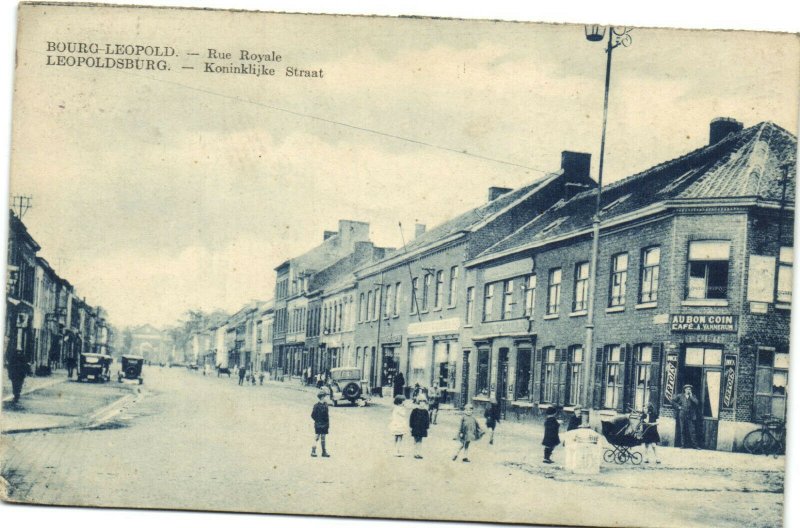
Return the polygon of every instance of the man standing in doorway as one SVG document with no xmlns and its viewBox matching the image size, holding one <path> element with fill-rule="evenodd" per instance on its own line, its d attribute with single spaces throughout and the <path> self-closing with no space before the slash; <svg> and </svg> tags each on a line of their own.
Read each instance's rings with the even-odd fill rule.
<svg viewBox="0 0 800 528">
<path fill-rule="evenodd" d="M 687 383 L 683 388 L 683 393 L 675 397 L 672 402 L 677 412 L 677 418 L 676 422 L 681 434 L 681 447 L 688 448 L 700 449 L 696 436 L 696 424 L 698 416 L 699 406 L 699 401 L 693 394 L 693 386 Z"/>
</svg>

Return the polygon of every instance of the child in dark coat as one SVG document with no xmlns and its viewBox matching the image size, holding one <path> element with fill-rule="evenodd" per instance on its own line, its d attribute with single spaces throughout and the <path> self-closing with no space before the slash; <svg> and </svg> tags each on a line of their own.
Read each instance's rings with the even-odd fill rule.
<svg viewBox="0 0 800 528">
<path fill-rule="evenodd" d="M 329 431 L 329 416 L 328 407 L 325 401 L 327 393 L 321 390 L 318 394 L 318 401 L 313 407 L 311 417 L 314 421 L 315 439 L 311 452 L 311 457 L 317 457 L 317 442 L 321 442 L 321 456 L 326 458 L 330 456 L 326 449 L 326 436 Z"/>
<path fill-rule="evenodd" d="M 430 423 L 427 405 L 427 401 L 424 396 L 418 399 L 416 406 L 411 412 L 409 422 L 412 437 L 414 438 L 414 459 L 423 459 L 421 453 L 420 455 L 422 439 L 427 436 Z"/>
<path fill-rule="evenodd" d="M 554 449 L 560 443 L 559 432 L 559 428 L 560 424 L 556 418 L 556 407 L 549 407 L 546 412 L 546 418 L 544 424 L 544 437 L 541 444 L 544 446 L 544 456 L 543 463 L 552 464 L 551 456 Z"/>
</svg>

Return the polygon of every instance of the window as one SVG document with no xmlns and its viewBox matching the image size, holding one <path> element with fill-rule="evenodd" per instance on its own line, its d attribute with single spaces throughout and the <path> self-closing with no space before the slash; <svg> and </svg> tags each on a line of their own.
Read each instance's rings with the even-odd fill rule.
<svg viewBox="0 0 800 528">
<path fill-rule="evenodd" d="M 370 290 L 367 293 L 367 302 L 366 315 L 365 320 L 370 322 L 373 311 L 373 303 L 374 305 L 373 296 L 373 292 L 374 291 Z"/>
<path fill-rule="evenodd" d="M 485 349 L 478 350 L 477 374 L 476 381 L 476 393 L 479 395 L 489 396 L 489 350 Z"/>
<path fill-rule="evenodd" d="M 483 320 L 487 321 L 492 319 L 493 307 L 494 284 L 485 284 L 483 315 Z"/>
<path fill-rule="evenodd" d="M 628 262 L 628 254 L 620 254 L 612 257 L 612 272 L 610 290 L 609 307 L 624 306 L 625 300 Z"/>
<path fill-rule="evenodd" d="M 515 399 L 520 400 L 525 399 L 529 399 L 531 394 L 531 350 L 526 348 L 517 349 L 517 360 L 515 394 Z"/>
<path fill-rule="evenodd" d="M 417 299 L 418 289 L 418 277 L 413 277 L 411 284 L 412 288 L 411 289 L 411 304 L 410 313 L 413 314 L 417 313 L 418 309 L 418 303 Z"/>
<path fill-rule="evenodd" d="M 474 287 L 468 287 L 466 293 L 466 309 L 465 318 L 466 324 L 471 324 L 473 319 L 473 309 L 475 292 L 474 291 Z"/>
<path fill-rule="evenodd" d="M 793 247 L 781 247 L 779 256 L 777 302 L 780 303 L 791 304 L 792 300 L 792 285 Z"/>
<path fill-rule="evenodd" d="M 363 322 L 365 320 L 366 306 L 364 297 L 365 297 L 364 293 L 362 292 L 359 297 L 359 322 Z"/>
<path fill-rule="evenodd" d="M 614 409 L 619 407 L 622 401 L 623 381 L 623 365 L 622 348 L 619 344 L 606 347 L 606 368 L 605 385 L 604 408 Z"/>
<path fill-rule="evenodd" d="M 550 270 L 549 275 L 548 300 L 547 309 L 547 314 L 549 315 L 558 314 L 560 302 L 561 284 L 561 278 L 562 272 L 560 268 Z"/>
<path fill-rule="evenodd" d="M 642 256 L 641 283 L 640 288 L 640 303 L 657 302 L 657 295 L 659 279 L 660 248 L 656 247 L 643 249 Z"/>
<path fill-rule="evenodd" d="M 429 307 L 429 296 L 432 278 L 432 274 L 428 273 L 424 277 L 423 281 L 422 304 L 422 312 L 427 311 Z"/>
<path fill-rule="evenodd" d="M 587 311 L 588 306 L 588 295 L 589 273 L 589 263 L 587 262 L 577 263 L 575 269 L 575 282 L 574 289 L 573 312 Z"/>
<path fill-rule="evenodd" d="M 556 402 L 557 394 L 556 355 L 557 352 L 555 347 L 546 347 L 543 349 L 544 367 L 544 375 L 543 400 L 545 402 L 552 403 Z"/>
<path fill-rule="evenodd" d="M 378 320 L 381 312 L 383 301 L 381 294 L 381 287 L 377 287 L 374 291 L 374 300 L 372 316 L 372 320 Z"/>
<path fill-rule="evenodd" d="M 450 277 L 448 299 L 448 306 L 453 308 L 456 304 L 457 298 L 457 290 L 458 276 L 459 270 L 458 266 L 452 266 L 450 272 Z"/>
<path fill-rule="evenodd" d="M 727 294 L 730 242 L 724 241 L 696 241 L 689 244 L 689 264 L 687 290 L 687 299 L 727 299 Z"/>
<path fill-rule="evenodd" d="M 525 291 L 524 294 L 524 300 L 525 304 L 524 309 L 524 313 L 525 317 L 533 317 L 534 313 L 535 294 L 536 284 L 536 275 L 529 275 L 526 279 L 524 286 Z"/>
<path fill-rule="evenodd" d="M 513 297 L 513 292 L 514 280 L 507 280 L 504 282 L 503 299 L 503 311 L 501 315 L 502 319 L 507 319 L 511 318 L 512 314 L 513 304 L 514 306 Z"/>
<path fill-rule="evenodd" d="M 718 348 L 704 348 L 694 346 L 696 347 L 687 347 L 685 355 L 685 365 L 690 366 L 718 366 L 722 364 L 722 349 Z"/>
<path fill-rule="evenodd" d="M 583 345 L 575 345 L 569 348 L 569 394 L 568 403 L 571 405 L 576 405 L 580 403 L 582 387 L 582 373 L 583 349 Z"/>
<path fill-rule="evenodd" d="M 436 280 L 435 287 L 434 304 L 435 308 L 441 308 L 443 300 L 444 276 L 443 277 L 444 271 L 440 270 L 436 272 Z"/>
<path fill-rule="evenodd" d="M 393 308 L 393 315 L 398 316 L 401 297 L 401 283 L 397 282 L 395 285 L 395 296 Z"/>
<path fill-rule="evenodd" d="M 788 377 L 789 359 L 789 353 L 778 353 L 770 349 L 759 349 L 758 354 L 758 361 L 756 371 L 754 413 L 754 420 L 761 422 L 765 415 L 785 420 L 786 416 L 786 404 Z"/>
<path fill-rule="evenodd" d="M 634 351 L 634 355 L 636 363 L 635 368 L 635 384 L 634 409 L 645 411 L 650 401 L 653 352 L 651 345 L 637 345 Z"/>
<path fill-rule="evenodd" d="M 394 300 L 393 291 L 392 292 L 393 286 L 392 284 L 387 284 L 386 289 L 385 296 L 386 300 L 384 304 L 385 305 L 384 316 L 386 318 L 388 318 L 392 312 L 391 304 Z"/>
</svg>

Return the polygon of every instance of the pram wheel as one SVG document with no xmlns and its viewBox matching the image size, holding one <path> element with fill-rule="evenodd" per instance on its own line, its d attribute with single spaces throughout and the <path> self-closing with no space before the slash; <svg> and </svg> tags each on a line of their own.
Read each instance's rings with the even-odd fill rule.
<svg viewBox="0 0 800 528">
<path fill-rule="evenodd" d="M 630 456 L 630 461 L 635 465 L 639 465 L 642 463 L 643 457 L 641 453 L 637 452 L 631 452 L 629 456 Z"/>
<path fill-rule="evenodd" d="M 618 451 L 616 455 L 615 460 L 617 464 L 623 464 L 627 462 L 629 458 L 629 454 L 625 451 L 622 450 Z"/>
<path fill-rule="evenodd" d="M 614 462 L 615 456 L 615 452 L 612 450 L 608 450 L 608 449 L 604 451 L 604 453 L 603 458 L 605 462 L 610 463 Z"/>
</svg>

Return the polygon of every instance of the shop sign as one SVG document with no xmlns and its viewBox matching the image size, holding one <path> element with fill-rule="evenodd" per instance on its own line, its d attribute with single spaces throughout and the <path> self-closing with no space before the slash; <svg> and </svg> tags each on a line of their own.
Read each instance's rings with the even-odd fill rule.
<svg viewBox="0 0 800 528">
<path fill-rule="evenodd" d="M 736 362 L 736 356 L 732 355 L 726 355 L 724 362 L 724 380 L 723 403 L 723 407 L 728 409 L 733 408 L 735 400 L 735 394 Z"/>
<path fill-rule="evenodd" d="M 673 353 L 667 354 L 666 367 L 666 376 L 664 394 L 665 403 L 671 403 L 671 402 L 675 395 L 675 389 L 677 381 L 677 375 L 678 355 Z"/>
<path fill-rule="evenodd" d="M 716 315 L 700 314 L 696 315 L 686 314 L 671 314 L 670 319 L 670 327 L 673 332 L 736 332 L 738 329 L 738 316 L 729 314 Z"/>
</svg>

